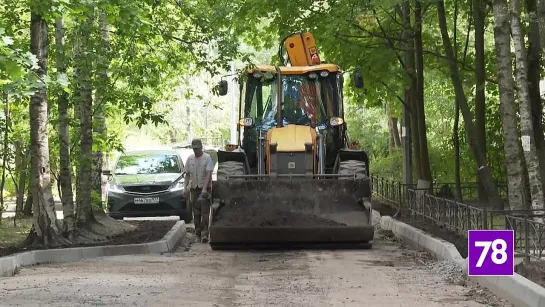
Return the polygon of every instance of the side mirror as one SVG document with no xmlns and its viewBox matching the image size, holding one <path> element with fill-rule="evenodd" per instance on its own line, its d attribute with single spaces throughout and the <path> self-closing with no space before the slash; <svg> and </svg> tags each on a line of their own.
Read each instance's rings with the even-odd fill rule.
<svg viewBox="0 0 545 307">
<path fill-rule="evenodd" d="M 216 89 L 217 89 L 217 93 L 221 96 L 223 96 L 227 95 L 228 91 L 228 82 L 225 80 L 221 80 L 217 86 Z"/>
<path fill-rule="evenodd" d="M 362 74 L 358 71 L 354 73 L 354 83 L 356 88 L 363 88 L 364 86 L 364 82 Z"/>
</svg>

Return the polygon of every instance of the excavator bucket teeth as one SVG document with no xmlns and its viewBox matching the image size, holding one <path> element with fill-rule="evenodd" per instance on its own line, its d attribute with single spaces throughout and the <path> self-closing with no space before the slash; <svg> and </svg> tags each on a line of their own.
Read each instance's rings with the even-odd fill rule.
<svg viewBox="0 0 545 307">
<path fill-rule="evenodd" d="M 334 179 L 298 179 L 234 180 L 218 181 L 214 186 L 223 202 L 212 213 L 210 229 L 210 245 L 215 249 L 241 247 L 274 247 L 335 246 L 352 246 L 360 244 L 368 246 L 373 239 L 374 228 L 371 222 L 371 207 L 370 198 L 371 194 L 369 180 L 365 178 L 344 180 Z"/>
</svg>

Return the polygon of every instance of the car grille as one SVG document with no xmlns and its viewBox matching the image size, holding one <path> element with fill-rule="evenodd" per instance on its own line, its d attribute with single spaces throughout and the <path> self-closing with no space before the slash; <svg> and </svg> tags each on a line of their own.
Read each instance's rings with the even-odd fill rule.
<svg viewBox="0 0 545 307">
<path fill-rule="evenodd" d="M 129 185 L 127 186 L 123 186 L 124 190 L 128 192 L 141 193 L 153 193 L 160 192 L 168 190 L 169 186 L 170 185 L 132 185 L 134 186 Z"/>
<path fill-rule="evenodd" d="M 128 204 L 120 209 L 119 211 L 122 212 L 131 212 L 162 211 L 168 211 L 175 210 L 175 208 L 171 204 L 160 202 L 162 203 L 156 204 L 136 204 L 132 203 Z"/>
</svg>

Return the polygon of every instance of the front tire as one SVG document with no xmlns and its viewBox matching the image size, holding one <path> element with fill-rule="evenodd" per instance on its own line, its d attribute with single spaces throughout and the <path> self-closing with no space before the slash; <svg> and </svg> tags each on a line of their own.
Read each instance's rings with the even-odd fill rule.
<svg viewBox="0 0 545 307">
<path fill-rule="evenodd" d="M 339 174 L 346 175 L 356 175 L 356 179 L 360 179 L 368 177 L 367 176 L 367 167 L 365 163 L 365 162 L 357 160 L 348 160 L 340 162 L 339 169 Z M 350 180 L 354 179 L 353 178 L 349 177 L 339 177 L 339 179 Z"/>
<path fill-rule="evenodd" d="M 227 179 L 228 176 L 239 175 L 244 175 L 244 165 L 242 162 L 234 161 L 228 161 L 220 163 L 219 162 L 217 173 L 217 179 L 218 181 L 223 180 L 243 180 L 240 178 L 231 178 Z"/>
</svg>

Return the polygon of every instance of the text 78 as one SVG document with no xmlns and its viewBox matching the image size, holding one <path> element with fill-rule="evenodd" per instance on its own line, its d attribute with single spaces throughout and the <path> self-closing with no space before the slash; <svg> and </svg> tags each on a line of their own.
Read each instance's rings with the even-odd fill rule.
<svg viewBox="0 0 545 307">
<path fill-rule="evenodd" d="M 491 259 L 494 264 L 500 265 L 505 263 L 508 259 L 506 251 L 507 247 L 506 241 L 502 239 L 497 239 L 493 241 L 475 241 L 475 247 L 482 247 L 483 249 L 477 262 L 476 267 L 481 267 L 489 252 L 491 248 L 492 250 Z M 499 244 L 499 248 L 497 247 Z"/>
</svg>

